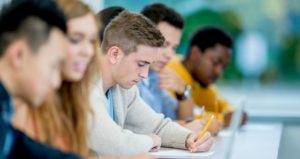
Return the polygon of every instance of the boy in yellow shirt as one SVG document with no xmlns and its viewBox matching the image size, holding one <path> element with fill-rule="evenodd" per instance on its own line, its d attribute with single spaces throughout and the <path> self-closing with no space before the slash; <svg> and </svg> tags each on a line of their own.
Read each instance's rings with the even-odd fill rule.
<svg viewBox="0 0 300 159">
<path fill-rule="evenodd" d="M 191 85 L 192 89 L 192 95 L 195 103 L 199 106 L 204 106 L 208 114 L 213 113 L 217 113 L 217 116 L 220 121 L 225 127 L 229 125 L 232 113 L 232 108 L 227 101 L 222 98 L 217 92 L 217 88 L 213 85 L 223 72 L 223 71 L 227 66 L 230 60 L 231 55 L 232 41 L 231 37 L 219 28 L 213 27 L 206 27 L 197 31 L 194 35 L 190 43 L 190 46 L 187 54 L 181 62 L 177 58 L 173 58 L 167 67 L 176 71 L 187 84 Z M 243 123 L 245 123 L 247 116 L 245 112 L 244 114 Z"/>
</svg>

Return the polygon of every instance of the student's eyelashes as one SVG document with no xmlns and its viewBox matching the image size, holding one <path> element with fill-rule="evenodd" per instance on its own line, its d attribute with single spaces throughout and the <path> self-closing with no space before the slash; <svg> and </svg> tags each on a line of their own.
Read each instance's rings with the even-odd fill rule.
<svg viewBox="0 0 300 159">
<path fill-rule="evenodd" d="M 138 64 L 139 67 L 144 67 L 146 65 L 142 64 Z"/>
<path fill-rule="evenodd" d="M 72 44 L 76 44 L 80 43 L 81 39 L 82 38 L 75 37 L 77 38 L 71 37 L 70 36 L 69 40 Z"/>
<path fill-rule="evenodd" d="M 138 63 L 138 67 L 143 67 L 147 65 L 148 64 L 142 63 Z"/>
</svg>

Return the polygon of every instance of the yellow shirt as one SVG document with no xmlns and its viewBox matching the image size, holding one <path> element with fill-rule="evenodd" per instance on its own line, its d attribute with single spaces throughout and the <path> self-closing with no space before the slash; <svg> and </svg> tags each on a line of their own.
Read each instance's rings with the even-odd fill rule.
<svg viewBox="0 0 300 159">
<path fill-rule="evenodd" d="M 173 58 L 170 62 L 166 67 L 168 69 L 172 69 L 176 71 L 177 73 L 186 83 L 187 84 L 191 85 L 192 89 L 192 96 L 194 101 L 196 105 L 201 107 L 204 106 L 206 111 L 208 112 L 212 112 L 216 113 L 217 112 L 223 114 L 233 110 L 232 109 L 232 108 L 227 101 L 220 96 L 217 91 L 215 86 L 214 85 L 210 85 L 206 88 L 204 88 L 197 82 L 193 79 L 191 75 L 185 67 L 179 62 L 178 58 Z M 170 91 L 173 96 L 175 92 Z"/>
</svg>

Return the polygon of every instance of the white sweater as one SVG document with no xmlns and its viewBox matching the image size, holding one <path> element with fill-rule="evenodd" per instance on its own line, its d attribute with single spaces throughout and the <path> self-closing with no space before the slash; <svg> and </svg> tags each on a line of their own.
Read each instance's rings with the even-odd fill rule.
<svg viewBox="0 0 300 159">
<path fill-rule="evenodd" d="M 95 85 L 90 98 L 94 113 L 91 117 L 89 121 L 90 134 L 89 137 L 90 148 L 99 155 L 104 156 L 110 155 L 111 156 L 121 156 L 134 154 L 144 152 L 148 152 L 151 148 L 153 144 L 152 139 L 148 136 L 146 134 L 154 133 L 162 138 L 162 146 L 167 147 L 171 147 L 185 149 L 185 141 L 187 137 L 191 132 L 174 122 L 160 114 L 155 113 L 142 99 L 139 94 L 136 85 L 130 89 L 124 89 L 117 85 L 112 87 L 113 100 L 115 121 L 110 117 L 107 110 L 108 106 L 108 101 L 103 90 L 102 80 L 101 80 Z"/>
</svg>

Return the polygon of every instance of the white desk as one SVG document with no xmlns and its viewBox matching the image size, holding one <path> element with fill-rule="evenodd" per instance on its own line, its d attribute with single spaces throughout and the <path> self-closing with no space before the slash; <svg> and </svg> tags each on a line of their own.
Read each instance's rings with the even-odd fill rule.
<svg viewBox="0 0 300 159">
<path fill-rule="evenodd" d="M 283 126 L 281 123 L 275 123 L 261 124 L 249 123 L 240 129 L 236 134 L 231 153 L 231 159 L 277 159 L 278 155 Z M 229 131 L 223 130 L 216 139 L 214 146 L 212 147 L 212 151 L 214 151 L 214 154 L 208 157 L 202 157 L 199 159 L 225 159 L 226 151 L 226 146 L 228 146 L 230 135 Z"/>
<path fill-rule="evenodd" d="M 282 124 L 278 123 L 272 124 L 258 124 L 250 123 L 239 130 L 236 136 L 231 155 L 231 159 L 277 159 L 282 131 Z M 214 155 L 209 158 L 211 159 L 224 159 L 225 150 L 226 150 L 225 146 L 227 145 L 229 138 L 227 130 L 221 132 L 219 136 L 216 140 L 216 142 L 213 148 L 215 151 Z"/>
</svg>

